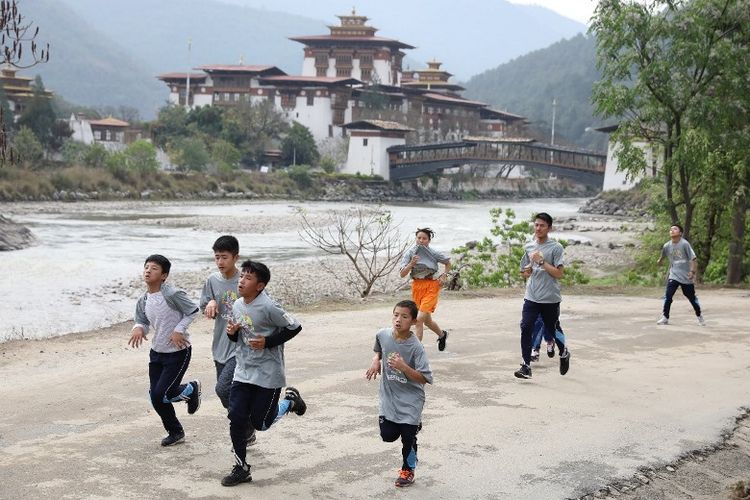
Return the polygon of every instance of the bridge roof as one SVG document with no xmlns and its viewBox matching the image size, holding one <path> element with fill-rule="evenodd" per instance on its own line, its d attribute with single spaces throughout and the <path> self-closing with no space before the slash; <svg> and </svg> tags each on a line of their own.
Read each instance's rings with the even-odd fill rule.
<svg viewBox="0 0 750 500">
<path fill-rule="evenodd" d="M 406 132 L 410 132 L 415 130 L 400 123 L 392 121 L 376 120 L 369 119 L 371 120 L 360 120 L 348 123 L 342 126 L 345 128 L 350 129 L 369 130 L 399 131 Z"/>
</svg>

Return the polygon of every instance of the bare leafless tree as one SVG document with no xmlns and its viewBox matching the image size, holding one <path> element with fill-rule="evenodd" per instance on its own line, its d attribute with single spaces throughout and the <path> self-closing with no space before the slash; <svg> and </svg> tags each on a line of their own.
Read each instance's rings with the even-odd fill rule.
<svg viewBox="0 0 750 500">
<path fill-rule="evenodd" d="M 2 48 L 2 54 L 0 54 L 0 65 L 7 65 L 18 68 L 29 68 L 39 63 L 49 61 L 49 43 L 41 47 L 37 44 L 36 38 L 39 32 L 39 27 L 32 27 L 32 23 L 26 20 L 19 10 L 17 0 L 0 0 L 0 44 Z M 10 143 L 6 126 L 6 121 L 13 118 L 4 116 L 0 107 L 0 165 L 14 159 L 9 147 Z"/>
<path fill-rule="evenodd" d="M 363 299 L 372 292 L 374 284 L 379 280 L 390 275 L 399 264 L 404 252 L 409 245 L 411 240 L 402 237 L 398 229 L 399 224 L 395 223 L 391 213 L 383 208 L 358 207 L 347 210 L 332 210 L 327 212 L 322 224 L 320 220 L 313 221 L 303 209 L 299 211 L 301 222 L 300 237 L 306 242 L 330 255 L 342 255 L 347 259 L 348 265 L 342 269 L 339 263 L 322 261 L 322 266 L 338 280 L 357 291 Z"/>
</svg>

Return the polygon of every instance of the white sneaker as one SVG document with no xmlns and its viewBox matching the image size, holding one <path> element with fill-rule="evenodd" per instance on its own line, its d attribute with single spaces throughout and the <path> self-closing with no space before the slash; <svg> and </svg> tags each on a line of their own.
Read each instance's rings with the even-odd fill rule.
<svg viewBox="0 0 750 500">
<path fill-rule="evenodd" d="M 668 325 L 668 318 L 664 316 L 663 316 L 657 321 L 657 325 Z"/>
<path fill-rule="evenodd" d="M 702 315 L 700 316 L 698 316 L 697 321 L 698 325 L 701 326 L 705 326 L 706 324 L 704 319 Z"/>
</svg>

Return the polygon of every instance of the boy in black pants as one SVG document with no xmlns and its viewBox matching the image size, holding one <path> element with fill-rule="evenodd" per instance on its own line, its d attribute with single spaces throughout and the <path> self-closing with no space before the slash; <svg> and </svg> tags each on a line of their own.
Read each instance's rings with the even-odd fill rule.
<svg viewBox="0 0 750 500">
<path fill-rule="evenodd" d="M 372 364 L 366 372 L 367 380 L 374 379 L 382 372 L 380 387 L 379 423 L 381 438 L 387 442 L 396 441 L 400 436 L 402 443 L 402 466 L 395 484 L 396 488 L 410 486 L 414 481 L 414 474 L 417 464 L 417 434 L 421 428 L 421 417 L 425 399 L 424 385 L 432 382 L 432 372 L 422 344 L 417 337 L 410 329 L 417 322 L 418 310 L 416 303 L 410 300 L 398 302 L 392 312 L 392 327 L 379 330 L 376 335 Z"/>
<path fill-rule="evenodd" d="M 136 303 L 135 322 L 128 344 L 132 347 L 140 347 L 152 325 L 155 331 L 150 352 L 149 370 L 151 403 L 159 416 L 168 434 L 161 442 L 161 446 L 171 446 L 184 440 L 184 430 L 175 413 L 173 402 L 186 401 L 189 415 L 195 413 L 200 406 L 201 386 L 197 379 L 185 384 L 180 384 L 189 365 L 192 350 L 187 329 L 198 314 L 198 306 L 188 298 L 184 292 L 164 283 L 171 269 L 171 263 L 166 257 L 156 254 L 148 257 L 145 262 L 143 276 L 148 290 Z"/>
<path fill-rule="evenodd" d="M 230 474 L 222 478 L 222 485 L 229 486 L 251 481 L 250 466 L 246 461 L 248 425 L 252 425 L 256 430 L 264 431 L 290 411 L 302 416 L 307 407 L 296 388 L 286 387 L 284 400 L 279 401 L 281 390 L 285 386 L 284 343 L 295 337 L 302 329 L 301 324 L 272 300 L 264 290 L 270 279 L 270 271 L 264 264 L 248 260 L 242 263 L 238 290 L 240 297 L 233 305 L 232 316 L 227 325 L 227 333 L 232 341 L 239 342 L 235 356 L 236 364 L 229 401 L 230 436 L 233 444 L 236 463 Z"/>
</svg>

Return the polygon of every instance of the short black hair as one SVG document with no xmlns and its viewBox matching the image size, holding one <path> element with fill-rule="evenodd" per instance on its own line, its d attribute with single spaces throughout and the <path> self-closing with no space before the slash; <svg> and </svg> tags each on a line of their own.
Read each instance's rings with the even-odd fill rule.
<svg viewBox="0 0 750 500">
<path fill-rule="evenodd" d="M 154 254 L 147 257 L 144 263 L 144 266 L 150 262 L 154 263 L 160 266 L 164 274 L 169 274 L 171 267 L 171 262 L 167 258 L 162 255 L 158 254 Z"/>
<path fill-rule="evenodd" d="M 239 254 L 239 243 L 236 237 L 229 235 L 223 235 L 218 238 L 214 243 L 212 249 L 215 252 L 228 252 L 234 256 Z"/>
<path fill-rule="evenodd" d="M 260 262 L 249 260 L 247 260 L 242 263 L 241 268 L 242 273 L 248 273 L 255 274 L 258 282 L 266 284 L 270 281 L 271 276 L 269 268 L 264 264 Z"/>
<path fill-rule="evenodd" d="M 679 228 L 681 234 L 685 232 L 684 231 L 683 227 L 679 224 L 675 223 L 676 224 L 673 224 L 669 227 L 675 227 Z"/>
<path fill-rule="evenodd" d="M 426 228 L 418 228 L 415 233 L 415 235 L 417 235 L 421 232 L 426 234 L 427 235 L 429 240 L 432 240 L 435 235 L 435 232 L 431 229 L 428 227 L 424 227 Z"/>
<path fill-rule="evenodd" d="M 402 300 L 395 305 L 394 308 L 400 307 L 409 309 L 412 319 L 416 319 L 418 314 L 418 308 L 415 302 L 411 300 Z"/>
<path fill-rule="evenodd" d="M 549 225 L 547 226 L 552 226 L 553 220 L 551 216 L 547 213 L 543 212 L 540 212 L 534 216 L 534 220 L 539 219 L 543 220 L 544 221 Z"/>
</svg>

